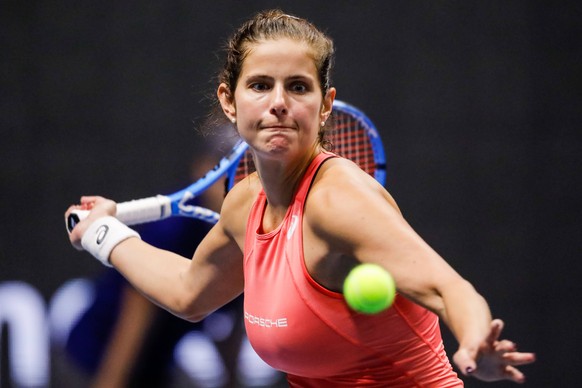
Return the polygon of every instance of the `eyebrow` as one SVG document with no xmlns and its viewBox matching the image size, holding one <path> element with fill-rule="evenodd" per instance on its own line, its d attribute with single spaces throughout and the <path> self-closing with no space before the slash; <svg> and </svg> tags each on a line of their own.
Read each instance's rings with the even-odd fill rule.
<svg viewBox="0 0 582 388">
<path fill-rule="evenodd" d="M 263 74 L 251 74 L 247 76 L 246 75 L 245 80 L 273 80 L 275 77 L 269 75 Z M 288 80 L 294 81 L 292 80 L 306 80 L 313 81 L 314 77 L 310 76 L 297 74 L 298 75 L 292 75 L 285 78 L 286 82 Z"/>
</svg>

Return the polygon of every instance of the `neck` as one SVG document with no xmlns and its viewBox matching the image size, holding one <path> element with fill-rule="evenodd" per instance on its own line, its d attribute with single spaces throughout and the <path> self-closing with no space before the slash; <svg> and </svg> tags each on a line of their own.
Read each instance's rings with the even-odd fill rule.
<svg viewBox="0 0 582 388">
<path fill-rule="evenodd" d="M 294 194 L 300 181 L 312 160 L 323 150 L 317 145 L 311 152 L 304 154 L 302 158 L 296 160 L 290 161 L 273 162 L 272 160 L 262 163 L 261 160 L 255 160 L 257 170 L 262 186 L 267 198 L 268 206 L 273 210 L 277 209 L 284 214 L 290 204 Z"/>
</svg>

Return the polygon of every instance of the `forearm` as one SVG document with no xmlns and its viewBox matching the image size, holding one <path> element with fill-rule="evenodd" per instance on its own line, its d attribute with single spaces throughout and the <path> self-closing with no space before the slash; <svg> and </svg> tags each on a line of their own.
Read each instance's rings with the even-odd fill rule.
<svg viewBox="0 0 582 388">
<path fill-rule="evenodd" d="M 185 277 L 190 264 L 190 260 L 168 251 L 156 248 L 136 238 L 126 239 L 112 250 L 109 261 L 133 286 L 154 303 L 175 314 L 183 317 L 188 315 L 186 306 L 190 305 L 189 301 L 192 297 L 186 284 Z"/>
<path fill-rule="evenodd" d="M 196 249 L 196 259 L 190 260 L 168 251 L 158 249 L 142 241 L 137 233 L 106 213 L 105 207 L 111 205 L 109 201 L 101 200 L 101 208 L 93 210 L 87 218 L 79 223 L 68 236 L 75 247 L 84 249 L 105 265 L 115 267 L 133 286 L 154 303 L 180 317 L 192 321 L 199 321 L 240 294 L 245 286 L 242 268 L 242 253 L 239 246 L 221 226 L 220 222 L 212 229 Z"/>
</svg>

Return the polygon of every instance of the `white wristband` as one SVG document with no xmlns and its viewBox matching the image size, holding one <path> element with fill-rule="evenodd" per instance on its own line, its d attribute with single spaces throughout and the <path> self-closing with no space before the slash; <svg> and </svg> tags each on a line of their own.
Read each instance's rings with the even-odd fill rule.
<svg viewBox="0 0 582 388">
<path fill-rule="evenodd" d="M 120 221 L 114 217 L 110 216 L 105 216 L 94 221 L 89 227 L 82 237 L 81 243 L 84 249 L 100 261 L 107 266 L 112 267 L 109 258 L 111 252 L 116 245 L 125 240 L 131 237 L 141 238 L 138 233 L 125 225 Z"/>
</svg>

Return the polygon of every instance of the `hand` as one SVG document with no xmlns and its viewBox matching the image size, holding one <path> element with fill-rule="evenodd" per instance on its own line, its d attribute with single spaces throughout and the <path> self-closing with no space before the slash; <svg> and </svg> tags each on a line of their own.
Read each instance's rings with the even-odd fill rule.
<svg viewBox="0 0 582 388">
<path fill-rule="evenodd" d="M 529 364 L 535 362 L 535 354 L 531 353 L 517 352 L 516 344 L 508 340 L 498 340 L 504 325 L 503 321 L 497 318 L 491 322 L 490 332 L 479 347 L 473 349 L 460 347 L 453 357 L 454 362 L 464 375 L 474 377 L 480 380 L 489 382 L 503 380 L 509 380 L 519 383 L 525 382 L 525 375 L 514 366 Z"/>
<path fill-rule="evenodd" d="M 76 225 L 69 235 L 69 240 L 74 247 L 79 250 L 83 250 L 81 244 L 81 240 L 85 232 L 91 223 L 98 218 L 110 215 L 115 217 L 116 211 L 116 202 L 97 196 L 82 196 L 79 205 L 73 205 L 69 207 L 65 213 L 65 222 L 70 214 L 73 210 L 90 210 L 89 216 Z"/>
</svg>

